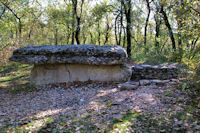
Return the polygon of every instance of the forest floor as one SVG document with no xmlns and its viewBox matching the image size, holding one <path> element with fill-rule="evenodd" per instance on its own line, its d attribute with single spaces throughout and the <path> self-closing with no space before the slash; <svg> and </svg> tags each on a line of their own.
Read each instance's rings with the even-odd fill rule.
<svg viewBox="0 0 200 133">
<path fill-rule="evenodd" d="M 109 132 L 183 132 L 200 133 L 200 109 L 197 104 L 199 99 L 194 99 L 190 93 L 192 91 L 182 89 L 179 84 L 166 83 L 165 85 L 155 85 L 141 86 L 136 90 L 122 91 L 117 88 L 117 83 L 104 83 L 96 82 L 80 83 L 78 82 L 69 84 L 51 85 L 40 87 L 36 87 L 29 83 L 29 76 L 32 66 L 26 65 L 20 65 L 16 63 L 15 64 L 3 65 L 0 66 L 0 133 L 19 132 L 45 132 Z"/>
</svg>

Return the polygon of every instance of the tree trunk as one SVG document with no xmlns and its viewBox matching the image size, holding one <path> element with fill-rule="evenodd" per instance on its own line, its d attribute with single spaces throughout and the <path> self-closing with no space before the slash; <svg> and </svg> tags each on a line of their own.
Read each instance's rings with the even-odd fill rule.
<svg viewBox="0 0 200 133">
<path fill-rule="evenodd" d="M 0 15 L 0 20 L 2 18 L 4 13 L 5 13 L 5 9 L 7 8 L 3 8 L 3 10 L 1 14 Z"/>
<path fill-rule="evenodd" d="M 126 39 L 126 35 L 125 37 L 126 33 L 126 30 L 124 26 L 123 29 L 124 33 L 123 42 L 123 46 L 125 49 Z"/>
<path fill-rule="evenodd" d="M 173 51 L 176 51 L 176 45 L 173 33 L 172 29 L 168 20 L 167 14 L 166 13 L 163 8 L 164 8 L 162 4 L 161 6 L 161 10 L 160 10 L 163 16 L 164 21 L 166 26 L 168 29 L 170 37 L 172 44 Z"/>
<path fill-rule="evenodd" d="M 146 0 L 146 2 L 148 10 L 148 14 L 146 20 L 144 32 L 144 43 L 146 46 L 147 34 L 147 29 L 149 21 L 150 14 L 151 12 L 149 0 Z"/>
<path fill-rule="evenodd" d="M 79 41 L 80 33 L 80 17 L 77 17 L 77 26 L 75 36 L 77 44 L 80 44 L 80 39 Z"/>
<path fill-rule="evenodd" d="M 22 31 L 22 24 L 21 19 L 18 19 L 19 23 L 19 45 L 21 43 Z"/>
<path fill-rule="evenodd" d="M 80 26 L 82 14 L 83 8 L 84 0 L 80 0 L 82 1 L 81 5 L 80 9 L 81 7 L 80 12 L 79 16 L 78 14 L 77 8 L 78 4 L 78 1 L 76 0 L 72 0 L 73 6 L 74 14 L 76 17 L 76 23 L 77 23 L 75 35 L 76 40 L 77 44 L 80 44 Z"/>
<path fill-rule="evenodd" d="M 156 25 L 155 30 L 156 31 L 155 38 L 155 47 L 159 47 L 159 43 L 157 39 L 159 38 L 160 32 L 160 27 L 161 21 L 158 17 L 158 16 L 157 12 L 154 17 Z"/>
<path fill-rule="evenodd" d="M 58 45 L 58 28 L 56 26 L 55 31 L 55 45 Z"/>
<path fill-rule="evenodd" d="M 74 22 L 75 18 L 75 12 L 73 10 L 72 23 L 72 34 L 71 32 L 72 36 L 71 44 L 74 44 L 74 34 L 75 24 L 75 20 Z"/>
<path fill-rule="evenodd" d="M 31 36 L 32 30 L 31 28 L 28 35 L 29 41 L 31 38 Z"/>
<path fill-rule="evenodd" d="M 87 38 L 84 32 L 82 33 L 83 35 L 83 44 L 85 44 L 87 39 Z"/>
<path fill-rule="evenodd" d="M 126 30 L 127 32 L 127 53 L 130 58 L 131 56 L 131 8 L 129 8 L 128 11 L 127 16 L 126 14 L 127 24 Z"/>
<path fill-rule="evenodd" d="M 90 33 L 90 39 L 91 37 L 90 43 L 93 44 L 94 43 L 93 38 L 93 36 L 91 32 Z"/>
<path fill-rule="evenodd" d="M 72 37 L 71 44 L 74 44 L 75 32 L 74 34 L 75 28 L 75 19 L 76 9 L 76 5 L 75 4 L 77 3 L 73 3 L 77 1 L 76 0 L 74 1 L 72 0 L 73 5 L 73 9 L 72 13 L 73 11 L 72 16 Z"/>
<path fill-rule="evenodd" d="M 132 5 L 131 4 L 131 0 L 126 0 L 126 2 L 125 4 L 125 0 L 122 0 L 122 3 L 124 7 L 126 19 L 127 24 L 126 29 L 127 43 L 127 53 L 130 58 L 131 56 L 131 16 L 132 18 L 131 13 Z"/>
<path fill-rule="evenodd" d="M 108 15 L 106 18 L 107 22 L 105 23 L 107 23 L 106 26 L 107 24 L 106 31 L 105 40 L 104 44 L 105 46 L 108 41 L 109 37 L 110 24 L 109 26 L 109 24 Z"/>
<path fill-rule="evenodd" d="M 120 26 L 119 39 L 119 45 L 121 45 L 122 32 L 123 22 L 123 16 L 122 5 L 121 5 L 120 18 Z"/>
<path fill-rule="evenodd" d="M 118 46 L 119 44 L 117 32 L 117 20 L 119 15 L 117 15 L 115 19 L 115 39 Z"/>
<path fill-rule="evenodd" d="M 101 38 L 100 25 L 98 21 L 98 43 L 100 46 L 101 42 Z"/>
<path fill-rule="evenodd" d="M 70 36 L 71 36 L 70 27 L 68 26 L 67 25 L 68 31 L 66 38 L 66 43 L 69 44 Z"/>
</svg>

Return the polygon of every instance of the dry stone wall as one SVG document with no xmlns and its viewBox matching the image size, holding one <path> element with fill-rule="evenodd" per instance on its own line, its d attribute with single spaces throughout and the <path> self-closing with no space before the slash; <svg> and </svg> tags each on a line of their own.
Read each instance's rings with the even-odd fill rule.
<svg viewBox="0 0 200 133">
<path fill-rule="evenodd" d="M 132 73 L 131 80 L 135 80 L 135 81 L 143 79 L 157 79 L 162 80 L 173 79 L 177 79 L 180 73 L 181 68 L 174 65 L 136 65 L 138 66 L 133 66 L 132 69 Z"/>
</svg>

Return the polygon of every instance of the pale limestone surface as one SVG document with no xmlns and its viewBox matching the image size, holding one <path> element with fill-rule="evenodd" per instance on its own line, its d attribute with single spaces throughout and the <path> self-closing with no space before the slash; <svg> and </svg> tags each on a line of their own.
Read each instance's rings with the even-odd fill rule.
<svg viewBox="0 0 200 133">
<path fill-rule="evenodd" d="M 126 81 L 130 80 L 131 74 L 131 69 L 127 67 L 119 65 L 106 66 L 104 65 L 93 65 L 73 64 L 55 64 L 53 65 L 50 64 L 46 65 L 35 65 L 31 73 L 31 81 L 35 84 L 39 85 L 43 84 L 60 83 L 70 82 L 77 81 L 99 81 L 106 82 L 115 81 L 119 82 Z"/>
</svg>

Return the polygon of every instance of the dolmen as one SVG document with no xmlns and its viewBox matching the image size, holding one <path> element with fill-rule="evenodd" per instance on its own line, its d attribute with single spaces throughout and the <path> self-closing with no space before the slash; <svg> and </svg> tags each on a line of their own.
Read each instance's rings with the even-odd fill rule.
<svg viewBox="0 0 200 133">
<path fill-rule="evenodd" d="M 109 82 L 107 81 L 121 82 L 128 81 L 131 77 L 132 72 L 130 67 L 129 69 L 125 64 L 127 58 L 127 54 L 125 49 L 120 46 L 104 45 L 105 46 L 89 45 L 45 45 L 41 46 L 29 46 L 21 48 L 14 50 L 13 54 L 10 58 L 11 62 L 12 61 L 28 64 L 35 64 L 31 72 L 30 81 L 37 85 L 41 85 L 59 83 L 63 83 L 77 81 L 96 81 Z"/>
</svg>

